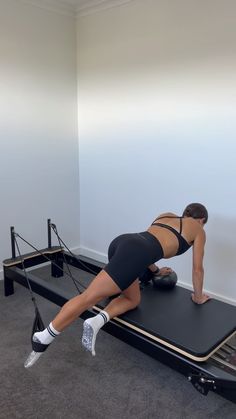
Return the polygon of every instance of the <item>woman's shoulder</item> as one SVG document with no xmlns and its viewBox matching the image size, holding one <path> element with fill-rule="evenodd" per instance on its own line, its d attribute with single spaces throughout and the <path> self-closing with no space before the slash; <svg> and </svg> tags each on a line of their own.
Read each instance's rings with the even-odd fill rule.
<svg viewBox="0 0 236 419">
<path fill-rule="evenodd" d="M 166 213 L 162 213 L 157 216 L 157 218 L 172 217 L 180 218 L 180 216 L 174 213 L 170 212 L 164 212 Z"/>
<path fill-rule="evenodd" d="M 192 237 L 191 236 L 191 240 L 194 244 L 195 242 L 204 244 L 206 240 L 206 234 L 204 229 L 202 225 L 197 222 L 197 220 L 196 220 L 191 217 L 186 217 L 185 220 L 185 231 L 189 232 Z"/>
</svg>

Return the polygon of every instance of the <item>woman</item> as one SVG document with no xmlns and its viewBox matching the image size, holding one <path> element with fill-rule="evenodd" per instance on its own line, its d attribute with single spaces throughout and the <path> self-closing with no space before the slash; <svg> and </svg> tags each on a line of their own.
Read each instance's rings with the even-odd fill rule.
<svg viewBox="0 0 236 419">
<path fill-rule="evenodd" d="M 171 213 L 166 213 L 159 216 L 145 232 L 121 235 L 114 239 L 109 246 L 108 255 L 109 262 L 105 267 L 94 279 L 87 289 L 81 294 L 73 298 L 66 303 L 54 319 L 44 331 L 34 333 L 32 340 L 32 351 L 25 363 L 26 368 L 31 367 L 54 339 L 83 312 L 105 298 L 115 295 L 122 294 L 115 298 L 96 316 L 84 321 L 82 343 L 85 348 L 95 355 L 95 343 L 97 334 L 101 327 L 112 318 L 135 308 L 139 305 L 141 297 L 138 276 L 148 267 L 153 273 L 164 274 L 171 270 L 167 268 L 159 269 L 155 264 L 158 260 L 170 258 L 182 254 L 193 246 L 193 260 L 192 279 L 194 291 L 192 295 L 193 302 L 197 304 L 203 304 L 210 298 L 203 293 L 203 282 L 204 274 L 203 263 L 204 249 L 206 237 L 203 227 L 209 218 L 206 208 L 201 204 L 193 203 L 186 207 L 181 217 Z"/>
</svg>

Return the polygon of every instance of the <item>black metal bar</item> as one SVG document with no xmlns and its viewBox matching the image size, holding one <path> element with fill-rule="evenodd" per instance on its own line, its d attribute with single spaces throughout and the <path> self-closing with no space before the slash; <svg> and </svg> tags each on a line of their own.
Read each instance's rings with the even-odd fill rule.
<svg viewBox="0 0 236 419">
<path fill-rule="evenodd" d="M 71 298 L 71 294 L 52 284 L 44 280 L 29 272 L 27 274 L 29 282 L 33 292 L 39 295 L 61 307 Z M 28 284 L 25 276 L 24 271 L 14 266 L 12 267 L 6 268 L 6 281 L 14 281 L 28 289 Z M 97 314 L 91 310 L 88 310 L 82 314 L 81 318 L 85 319 L 92 316 Z"/>
<path fill-rule="evenodd" d="M 32 290 L 32 291 L 45 298 L 60 306 L 64 305 L 68 301 L 68 297 L 62 290 L 58 291 L 50 284 L 45 284 L 47 283 L 34 275 L 28 271 L 28 277 Z M 23 271 L 17 267 L 13 266 L 14 267 L 6 268 L 6 280 L 13 280 L 28 289 L 28 284 L 25 277 L 24 271 Z"/>
<path fill-rule="evenodd" d="M 6 297 L 11 295 L 14 294 L 14 280 L 7 277 L 9 276 L 7 276 L 8 268 L 4 267 L 3 267 L 4 275 L 4 294 Z"/>
<path fill-rule="evenodd" d="M 51 248 L 52 246 L 51 230 L 51 219 L 48 219 L 47 222 L 48 239 L 48 248 Z"/>
<path fill-rule="evenodd" d="M 63 252 L 59 252 L 61 253 L 57 253 L 54 258 L 52 263 L 51 264 L 51 276 L 54 277 L 58 278 L 63 276 L 64 274 L 63 268 L 64 266 L 64 261 L 63 257 L 59 257 L 62 256 Z"/>
<path fill-rule="evenodd" d="M 17 257 L 16 256 L 15 238 L 15 235 L 14 226 L 11 226 L 10 229 L 11 241 L 12 257 L 13 258 Z"/>
<path fill-rule="evenodd" d="M 68 264 L 72 266 L 87 272 L 90 273 L 98 274 L 102 269 L 104 265 L 103 263 L 97 262 L 96 263 L 89 261 L 89 259 L 85 257 L 81 256 L 73 256 L 69 254 L 70 253 L 64 251 L 63 255 L 62 253 L 57 256 L 60 258 L 66 257 L 65 258 Z"/>
</svg>

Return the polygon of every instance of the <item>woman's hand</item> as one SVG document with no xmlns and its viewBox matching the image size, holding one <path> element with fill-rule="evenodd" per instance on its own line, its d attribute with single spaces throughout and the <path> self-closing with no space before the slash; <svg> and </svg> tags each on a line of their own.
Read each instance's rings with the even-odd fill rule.
<svg viewBox="0 0 236 419">
<path fill-rule="evenodd" d="M 159 275 L 164 276 L 168 275 L 174 271 L 170 268 L 168 267 L 164 267 L 160 268 L 160 269 L 157 274 L 159 277 Z"/>
<path fill-rule="evenodd" d="M 201 304 L 203 304 L 207 302 L 208 300 L 209 302 L 210 297 L 208 295 L 204 294 L 202 294 L 202 296 L 197 298 L 193 292 L 191 296 L 193 302 L 200 305 Z"/>
</svg>

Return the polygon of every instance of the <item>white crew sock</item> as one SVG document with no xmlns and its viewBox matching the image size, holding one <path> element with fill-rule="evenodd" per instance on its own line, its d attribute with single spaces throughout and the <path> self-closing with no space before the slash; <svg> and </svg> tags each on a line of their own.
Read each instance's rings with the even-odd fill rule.
<svg viewBox="0 0 236 419">
<path fill-rule="evenodd" d="M 37 341 L 37 340 L 41 343 L 47 345 L 51 343 L 54 339 L 54 338 L 60 334 L 52 325 L 52 321 L 47 328 L 40 332 L 38 332 L 34 333 L 33 338 L 33 340 Z"/>
<path fill-rule="evenodd" d="M 94 357 L 95 355 L 95 349 L 96 337 L 98 332 L 102 326 L 110 320 L 109 314 L 103 310 L 97 315 L 84 321 L 83 328 L 82 344 L 85 348 L 91 352 Z"/>
<path fill-rule="evenodd" d="M 52 325 L 52 323 L 50 323 L 48 327 L 42 331 L 34 333 L 33 337 L 33 341 L 38 342 L 39 342 L 45 345 L 49 345 L 54 339 L 54 338 L 60 334 Z M 24 364 L 25 368 L 28 368 L 35 364 L 39 358 L 44 352 L 38 352 L 32 351 L 26 360 Z"/>
</svg>

